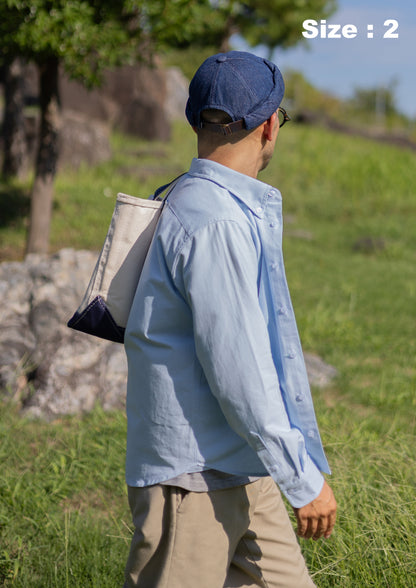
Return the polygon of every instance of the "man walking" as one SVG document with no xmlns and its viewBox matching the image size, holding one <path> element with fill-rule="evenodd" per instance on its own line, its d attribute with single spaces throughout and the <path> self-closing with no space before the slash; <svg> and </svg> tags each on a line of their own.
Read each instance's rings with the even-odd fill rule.
<svg viewBox="0 0 416 588">
<path fill-rule="evenodd" d="M 281 105 L 285 86 L 280 72 L 274 64 L 244 51 L 213 55 L 200 66 L 190 85 L 186 116 L 198 137 L 198 157 L 170 191 L 140 280 L 126 329 L 125 346 L 128 359 L 127 417 L 128 421 L 126 476 L 135 531 L 126 568 L 125 587 L 156 588 L 214 588 L 233 587 L 304 588 L 313 586 L 278 488 L 285 494 L 297 517 L 299 536 L 306 538 L 330 537 L 335 521 L 336 501 L 321 472 L 329 473 L 316 422 L 304 361 L 284 271 L 282 252 L 282 199 L 279 191 L 256 178 L 272 157 L 279 130 L 289 118 Z"/>
</svg>

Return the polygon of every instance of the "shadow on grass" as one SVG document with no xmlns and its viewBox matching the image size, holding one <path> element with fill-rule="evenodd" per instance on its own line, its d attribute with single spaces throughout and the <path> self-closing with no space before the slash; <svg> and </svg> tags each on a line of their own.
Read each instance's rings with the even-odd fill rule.
<svg viewBox="0 0 416 588">
<path fill-rule="evenodd" d="M 0 184 L 0 228 L 5 228 L 14 225 L 18 221 L 23 219 L 29 215 L 30 207 L 30 195 L 27 189 L 9 184 L 6 182 Z"/>
</svg>

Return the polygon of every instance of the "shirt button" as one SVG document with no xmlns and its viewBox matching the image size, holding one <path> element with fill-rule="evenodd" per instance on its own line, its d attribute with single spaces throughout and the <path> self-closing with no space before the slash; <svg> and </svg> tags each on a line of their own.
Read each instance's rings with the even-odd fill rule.
<svg viewBox="0 0 416 588">
<path fill-rule="evenodd" d="M 295 398 L 296 402 L 300 403 L 301 402 L 304 400 L 304 395 L 302 394 L 297 394 Z"/>
<path fill-rule="evenodd" d="M 287 313 L 286 308 L 284 307 L 280 307 L 277 311 L 279 315 L 286 315 Z"/>
<path fill-rule="evenodd" d="M 278 265 L 276 262 L 272 262 L 270 266 L 271 270 L 274 270 L 272 271 L 277 270 L 275 269 L 279 266 Z"/>
<path fill-rule="evenodd" d="M 315 438 L 315 431 L 313 430 L 309 430 L 307 433 L 308 438 L 313 439 Z"/>
<path fill-rule="evenodd" d="M 278 223 L 272 222 L 268 225 L 272 228 L 275 228 L 277 224 Z"/>
<path fill-rule="evenodd" d="M 263 210 L 262 207 L 258 207 L 257 206 L 256 211 L 258 214 L 262 213 Z"/>
<path fill-rule="evenodd" d="M 293 352 L 289 352 L 287 355 L 287 356 L 289 359 L 293 359 L 296 358 L 296 353 L 292 351 Z"/>
</svg>

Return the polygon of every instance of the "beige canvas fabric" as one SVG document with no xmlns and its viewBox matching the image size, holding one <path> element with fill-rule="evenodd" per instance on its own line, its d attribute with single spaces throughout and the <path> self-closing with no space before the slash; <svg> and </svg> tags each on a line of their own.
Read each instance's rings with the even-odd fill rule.
<svg viewBox="0 0 416 588">
<path fill-rule="evenodd" d="M 125 328 L 138 281 L 162 208 L 163 201 L 146 200 L 120 193 L 118 195 L 110 226 L 101 252 L 78 312 L 81 314 L 90 303 L 98 294 L 102 297 L 116 324 L 120 327 Z"/>
<path fill-rule="evenodd" d="M 129 488 L 129 499 L 135 530 L 127 563 L 125 588 L 245 588 L 252 587 L 275 588 L 311 588 L 315 586 L 309 575 L 285 506 L 277 487 L 271 478 L 266 477 L 248 485 L 202 493 L 189 492 L 178 487 L 157 485 L 145 488 Z"/>
</svg>

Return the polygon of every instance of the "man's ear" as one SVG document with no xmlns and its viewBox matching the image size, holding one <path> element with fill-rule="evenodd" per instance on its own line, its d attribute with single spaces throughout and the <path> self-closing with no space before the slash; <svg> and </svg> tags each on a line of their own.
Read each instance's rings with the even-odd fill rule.
<svg viewBox="0 0 416 588">
<path fill-rule="evenodd" d="M 266 120 L 263 124 L 263 134 L 266 140 L 271 141 L 272 141 L 274 136 L 274 132 L 277 122 L 277 118 L 278 116 L 276 112 L 272 114 L 270 118 Z"/>
</svg>

